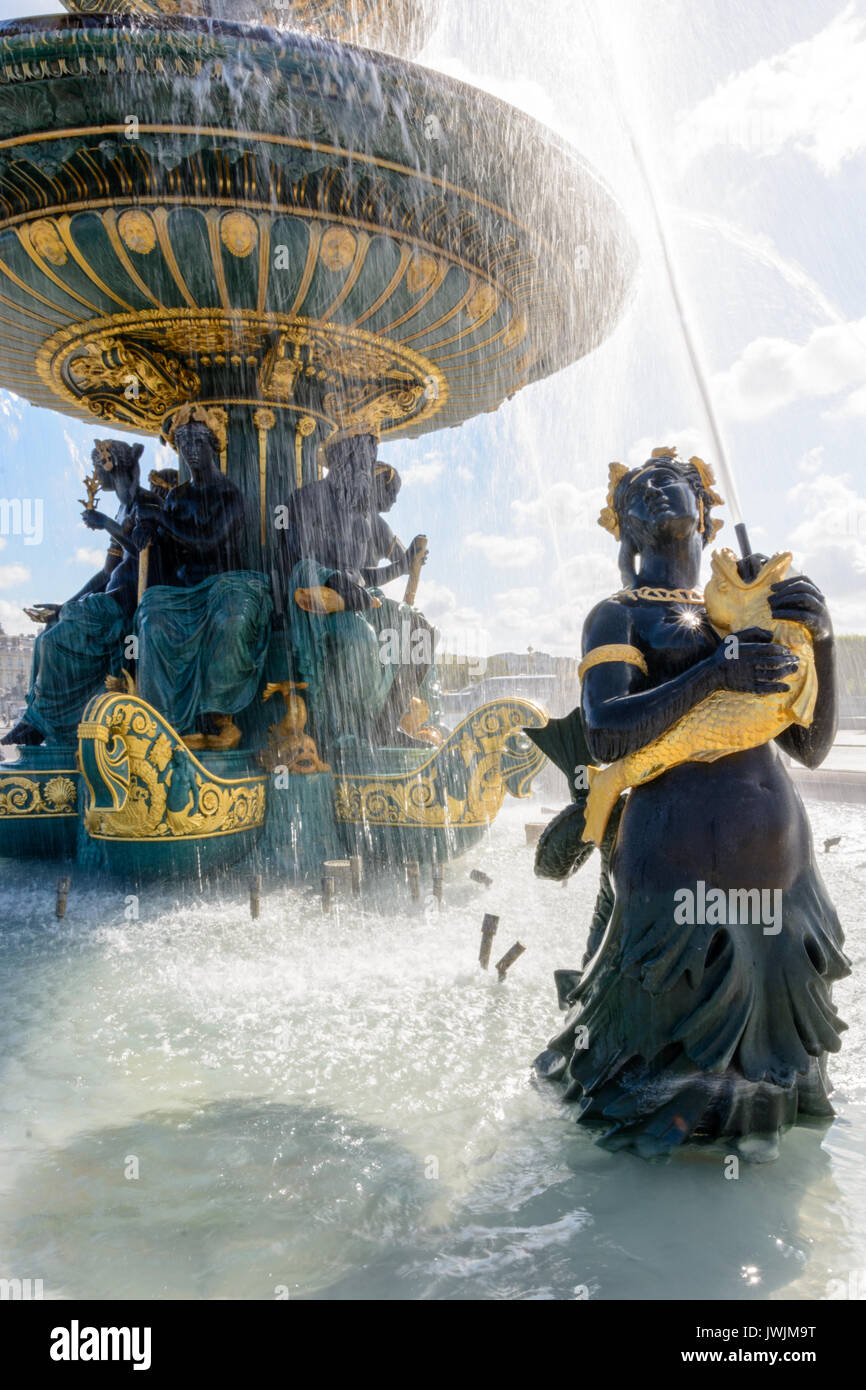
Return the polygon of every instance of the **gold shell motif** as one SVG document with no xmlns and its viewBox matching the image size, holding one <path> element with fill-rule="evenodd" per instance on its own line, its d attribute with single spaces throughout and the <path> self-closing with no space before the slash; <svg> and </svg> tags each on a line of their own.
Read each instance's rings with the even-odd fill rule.
<svg viewBox="0 0 866 1390">
<path fill-rule="evenodd" d="M 60 810 L 73 805 L 76 801 L 77 791 L 76 785 L 70 778 L 63 776 L 56 776 L 46 783 L 43 788 L 43 799 L 55 810 Z"/>
</svg>

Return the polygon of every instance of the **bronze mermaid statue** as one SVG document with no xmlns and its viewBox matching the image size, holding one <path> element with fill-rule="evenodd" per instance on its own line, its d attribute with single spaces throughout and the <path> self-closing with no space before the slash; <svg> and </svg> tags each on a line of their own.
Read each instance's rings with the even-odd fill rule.
<svg viewBox="0 0 866 1390">
<path fill-rule="evenodd" d="M 580 709 L 530 734 L 568 775 L 574 803 L 544 832 L 535 864 L 538 874 L 561 879 L 582 865 L 600 841 L 603 877 L 582 969 L 557 973 L 560 1004 L 568 1010 L 564 1028 L 535 1062 L 538 1076 L 561 1083 L 580 1123 L 601 1128 L 598 1143 L 651 1158 L 665 1156 L 688 1141 L 731 1143 L 745 1158 L 774 1158 L 780 1132 L 800 1119 L 833 1116 L 826 1059 L 840 1048 L 844 1025 L 832 1006 L 832 984 L 849 974 L 840 923 L 815 862 L 808 817 L 779 752 L 812 769 L 821 765 L 837 731 L 834 638 L 826 602 L 816 586 L 804 576 L 785 577 L 790 557 L 716 557 L 707 599 L 697 588 L 702 554 L 721 524 L 710 516 L 719 499 L 710 467 L 663 447 L 638 469 L 612 465 L 610 493 L 600 523 L 619 540 L 623 589 L 594 607 L 584 626 Z"/>
</svg>

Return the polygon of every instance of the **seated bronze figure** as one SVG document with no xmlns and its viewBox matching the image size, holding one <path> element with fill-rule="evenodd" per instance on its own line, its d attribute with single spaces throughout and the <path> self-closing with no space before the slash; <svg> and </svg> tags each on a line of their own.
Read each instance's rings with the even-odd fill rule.
<svg viewBox="0 0 866 1390">
<path fill-rule="evenodd" d="M 421 567 L 428 561 L 427 536 L 419 535 L 405 548 L 384 517 L 395 505 L 402 486 L 400 474 L 394 467 L 377 460 L 374 470 L 369 542 L 363 576 L 366 584 L 374 590 L 382 605 L 372 616 L 380 635 L 380 659 L 386 659 L 394 672 L 394 678 L 376 726 L 375 739 L 380 744 L 442 743 L 442 734 L 428 723 L 431 709 L 421 693 L 433 665 L 437 634 L 422 612 L 414 606 L 414 593 Z M 411 576 L 403 603 L 382 594 L 382 586 L 404 576 Z"/>
<path fill-rule="evenodd" d="M 135 537 L 143 547 L 148 583 L 136 612 L 135 630 L 139 640 L 138 695 L 159 710 L 192 749 L 226 750 L 238 746 L 242 735 L 233 718 L 255 699 L 265 662 L 273 606 L 269 579 L 262 573 L 242 568 L 238 545 L 243 528 L 244 508 L 241 492 L 219 469 L 222 424 L 218 417 L 201 406 L 184 406 L 175 414 L 169 438 L 189 471 L 189 478 L 169 490 L 161 499 L 137 505 Z M 150 548 L 157 559 L 160 583 L 150 584 Z"/>
<path fill-rule="evenodd" d="M 382 570 L 376 566 L 384 551 L 400 546 L 378 511 L 389 500 L 375 481 L 377 439 L 371 434 L 334 440 L 326 449 L 327 474 L 321 480 L 301 487 L 289 498 L 281 524 L 284 540 L 281 584 L 291 672 L 307 686 L 310 715 L 317 745 L 328 754 L 429 741 L 409 731 L 403 716 L 419 715 L 412 702 L 432 663 L 432 630 L 415 611 L 384 596 L 378 586 L 408 571 L 425 554 L 424 538 L 419 537 L 407 551 L 401 547 Z M 392 661 L 390 638 L 404 620 L 410 624 L 423 625 L 429 637 L 426 663 L 410 662 L 408 674 L 402 660 Z"/>
<path fill-rule="evenodd" d="M 107 678 L 119 678 L 123 667 L 125 635 L 130 633 L 138 595 L 139 539 L 132 533 L 137 508 L 156 504 L 155 496 L 141 487 L 139 462 L 144 446 L 115 440 L 96 440 L 92 454 L 93 478 L 88 480 L 89 502 L 81 518 L 90 530 L 107 532 L 110 542 L 103 567 L 64 605 L 42 604 L 26 611 L 35 621 L 46 624 L 35 643 L 26 716 L 0 742 L 22 746 L 75 744 L 78 721 L 87 702 L 103 688 Z M 98 490 L 115 495 L 119 505 L 114 519 L 92 505 Z"/>
</svg>

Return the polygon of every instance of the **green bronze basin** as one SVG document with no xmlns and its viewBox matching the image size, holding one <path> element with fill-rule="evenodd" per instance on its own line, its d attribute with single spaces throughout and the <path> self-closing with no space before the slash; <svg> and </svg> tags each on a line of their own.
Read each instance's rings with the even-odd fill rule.
<svg viewBox="0 0 866 1390">
<path fill-rule="evenodd" d="M 243 418 L 244 435 L 263 437 L 262 476 L 276 466 L 266 443 L 277 422 L 285 485 L 310 476 L 319 443 L 340 428 L 411 437 L 460 423 L 589 352 L 611 331 L 623 304 L 636 260 L 632 240 L 610 191 L 574 151 L 526 115 L 471 87 L 392 57 L 287 32 L 206 21 L 72 15 L 0 24 L 0 382 L 34 403 L 117 427 L 157 433 L 181 402 L 198 398 Z"/>
</svg>

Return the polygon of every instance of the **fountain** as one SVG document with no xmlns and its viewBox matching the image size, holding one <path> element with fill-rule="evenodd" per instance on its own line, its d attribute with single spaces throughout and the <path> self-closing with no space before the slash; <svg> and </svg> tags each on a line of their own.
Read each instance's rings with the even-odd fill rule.
<svg viewBox="0 0 866 1390">
<path fill-rule="evenodd" d="M 241 497 L 235 568 L 262 576 L 273 585 L 278 609 L 261 678 L 282 692 L 295 688 L 280 613 L 288 599 L 280 518 L 293 494 L 322 482 L 326 446 L 339 440 L 411 438 L 458 425 L 594 349 L 617 322 L 632 275 L 634 246 L 611 194 L 574 151 L 526 115 L 475 89 L 408 63 L 436 22 L 433 0 L 295 0 L 278 6 L 203 0 L 68 0 L 69 16 L 6 22 L 0 37 L 0 381 L 28 401 L 111 429 L 172 439 L 193 421 L 215 443 L 221 474 Z M 265 758 L 271 731 L 260 698 L 239 714 L 238 745 L 196 744 L 135 692 L 128 671 L 125 685 L 94 696 L 81 719 L 77 742 L 26 748 L 0 779 L 0 850 L 7 855 L 77 853 L 83 863 L 139 872 L 204 869 L 257 853 L 284 872 L 308 873 L 345 852 L 427 862 L 461 852 L 481 837 L 508 793 L 525 795 L 544 758 L 521 730 L 544 725 L 545 713 L 522 699 L 496 700 L 425 746 L 408 736 L 400 747 L 318 748 L 318 768 L 296 773 Z M 406 735 L 425 731 L 419 715 Z"/>
</svg>

